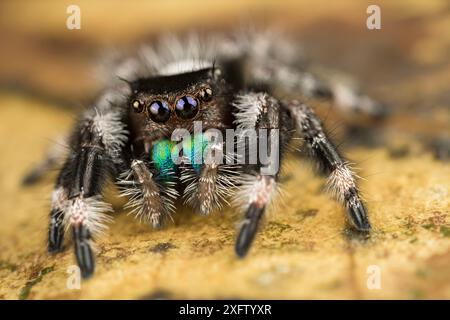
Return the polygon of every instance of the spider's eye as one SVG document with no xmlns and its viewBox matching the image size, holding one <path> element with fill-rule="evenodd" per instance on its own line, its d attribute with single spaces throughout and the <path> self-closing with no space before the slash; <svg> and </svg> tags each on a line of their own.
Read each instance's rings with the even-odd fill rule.
<svg viewBox="0 0 450 320">
<path fill-rule="evenodd" d="M 170 110 L 166 101 L 155 101 L 150 104 L 149 111 L 151 119 L 156 122 L 161 123 L 166 122 L 170 117 Z"/>
<path fill-rule="evenodd" d="M 179 117 L 183 119 L 190 119 L 194 117 L 198 112 L 198 104 L 197 100 L 192 97 L 188 95 L 177 100 L 176 105 L 176 112 Z"/>
<path fill-rule="evenodd" d="M 142 101 L 138 100 L 133 100 L 131 104 L 132 107 L 134 112 L 139 113 L 141 113 L 144 109 L 144 105 Z"/>
<path fill-rule="evenodd" d="M 211 100 L 212 98 L 213 93 L 211 88 L 205 88 L 200 91 L 199 96 L 201 100 L 206 102 Z"/>
</svg>

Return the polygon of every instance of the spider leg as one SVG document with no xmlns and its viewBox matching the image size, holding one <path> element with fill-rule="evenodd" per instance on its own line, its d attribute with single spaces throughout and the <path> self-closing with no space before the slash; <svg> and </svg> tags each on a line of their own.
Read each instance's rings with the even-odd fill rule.
<svg viewBox="0 0 450 320">
<path fill-rule="evenodd" d="M 321 122 L 312 109 L 296 101 L 293 101 L 287 105 L 297 125 L 297 129 L 304 138 L 314 157 L 329 174 L 328 186 L 334 192 L 338 200 L 345 204 L 350 221 L 359 231 L 369 231 L 371 228 L 366 209 L 363 202 L 360 198 L 354 175 L 347 163 L 338 152 L 336 148 L 329 139 L 323 129 Z"/>
<path fill-rule="evenodd" d="M 64 135 L 58 138 L 56 142 L 50 147 L 41 161 L 32 167 L 25 174 L 22 180 L 22 185 L 32 185 L 38 182 L 49 172 L 59 167 L 61 160 L 67 157 L 68 149 L 66 146 L 70 137 Z M 128 86 L 120 82 L 119 85 L 115 87 L 107 89 L 95 102 L 97 108 L 107 110 L 111 104 L 117 105 L 125 103 L 124 97 Z M 115 75 L 114 79 L 117 79 Z"/>
<path fill-rule="evenodd" d="M 22 185 L 32 185 L 38 182 L 44 177 L 46 173 L 56 168 L 60 159 L 64 158 L 66 153 L 66 149 L 62 146 L 66 139 L 62 138 L 52 145 L 42 160 L 31 168 L 25 175 L 22 180 Z"/>
<path fill-rule="evenodd" d="M 237 110 L 235 114 L 236 120 L 237 128 L 245 131 L 249 129 L 258 129 L 258 144 L 260 144 L 263 132 L 267 132 L 267 152 L 271 154 L 268 160 L 264 165 L 261 162 L 261 148 L 259 148 L 259 158 L 258 163 L 254 164 L 249 163 L 243 165 L 243 170 L 245 174 L 242 183 L 241 190 L 237 196 L 238 203 L 241 203 L 245 211 L 245 215 L 238 234 L 235 247 L 236 254 L 240 257 L 244 257 L 247 253 L 254 239 L 262 217 L 277 190 L 278 170 L 278 166 L 280 162 L 283 149 L 290 138 L 292 128 L 292 124 L 289 117 L 287 117 L 277 100 L 263 93 L 248 93 L 237 98 L 234 104 Z M 252 151 L 246 150 L 246 154 L 250 155 Z M 281 120 L 284 125 L 280 127 Z M 276 153 L 276 159 L 272 158 Z M 266 171 L 267 167 L 271 169 Z"/>
<path fill-rule="evenodd" d="M 200 176 L 198 180 L 198 187 L 196 195 L 198 200 L 198 209 L 200 213 L 205 215 L 212 211 L 215 207 L 220 205 L 219 197 L 223 194 L 224 189 L 219 187 L 218 184 L 219 173 L 218 172 L 218 165 L 208 164 L 203 166 L 201 170 Z M 190 190 L 185 190 L 188 192 Z"/>
<path fill-rule="evenodd" d="M 174 182 L 170 181 L 162 182 L 156 181 L 153 173 L 143 160 L 135 159 L 131 161 L 130 171 L 126 172 L 123 177 L 119 182 L 121 189 L 121 195 L 130 198 L 125 208 L 132 208 L 137 217 L 143 218 L 151 223 L 153 227 L 157 228 L 162 225 L 166 217 L 170 217 L 170 212 L 175 210 L 173 203 L 178 194 L 174 187 Z"/>
<path fill-rule="evenodd" d="M 64 213 L 65 205 L 67 201 L 67 193 L 62 186 L 64 179 L 64 175 L 69 172 L 67 168 L 63 168 L 60 173 L 54 190 L 52 196 L 52 202 L 50 216 L 50 223 L 48 233 L 48 253 L 56 253 L 61 251 L 63 247 L 64 234 L 65 230 Z"/>
<path fill-rule="evenodd" d="M 49 252 L 58 252 L 62 246 L 65 225 L 71 227 L 74 243 L 75 255 L 83 277 L 90 277 L 94 271 L 94 257 L 91 245 L 91 239 L 103 231 L 108 217 L 105 212 L 113 210 L 110 205 L 102 201 L 101 193 L 104 184 L 109 176 L 115 174 L 116 167 L 121 161 L 121 150 L 127 139 L 127 132 L 120 112 L 109 110 L 100 111 L 93 109 L 87 112 L 79 122 L 72 137 L 71 150 L 60 173 L 53 193 L 48 248 Z"/>
<path fill-rule="evenodd" d="M 254 174 L 251 179 L 248 180 L 245 190 L 250 191 L 251 188 L 253 192 L 247 194 L 247 203 L 245 211 L 245 215 L 238 234 L 235 246 L 235 252 L 240 257 L 245 257 L 253 241 L 258 230 L 258 227 L 262 217 L 272 197 L 276 190 L 276 180 L 274 176 L 263 176 L 258 174 Z"/>
<path fill-rule="evenodd" d="M 279 89 L 295 94 L 299 93 L 306 98 L 314 98 L 331 100 L 338 110 L 351 115 L 364 114 L 375 119 L 383 118 L 388 115 L 388 109 L 386 105 L 375 100 L 366 95 L 361 94 L 351 85 L 342 81 L 338 81 L 329 77 L 320 77 L 308 71 L 301 69 L 289 64 L 266 58 L 267 60 L 257 62 L 249 64 L 250 79 L 251 85 L 265 88 L 272 92 Z"/>
<path fill-rule="evenodd" d="M 208 140 L 208 144 L 203 152 L 202 163 L 198 173 L 190 164 L 182 165 L 181 176 L 181 180 L 186 186 L 184 190 L 183 195 L 186 203 L 194 207 L 201 215 L 206 215 L 217 208 L 221 208 L 222 203 L 227 203 L 227 197 L 235 186 L 238 178 L 237 165 L 228 161 L 227 155 L 224 154 L 224 145 L 222 142 L 212 141 Z"/>
</svg>

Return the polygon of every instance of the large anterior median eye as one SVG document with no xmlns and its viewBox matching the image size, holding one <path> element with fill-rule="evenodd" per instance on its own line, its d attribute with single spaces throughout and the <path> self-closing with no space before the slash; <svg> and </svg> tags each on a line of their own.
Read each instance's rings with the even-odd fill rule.
<svg viewBox="0 0 450 320">
<path fill-rule="evenodd" d="M 163 101 L 155 101 L 150 104 L 148 111 L 149 109 L 150 118 L 154 121 L 160 123 L 166 122 L 170 117 L 170 110 L 168 105 L 167 102 Z"/>
<path fill-rule="evenodd" d="M 188 95 L 177 100 L 175 110 L 176 108 L 176 113 L 180 118 L 185 119 L 189 119 L 194 118 L 198 111 L 198 103 L 196 99 Z"/>
</svg>

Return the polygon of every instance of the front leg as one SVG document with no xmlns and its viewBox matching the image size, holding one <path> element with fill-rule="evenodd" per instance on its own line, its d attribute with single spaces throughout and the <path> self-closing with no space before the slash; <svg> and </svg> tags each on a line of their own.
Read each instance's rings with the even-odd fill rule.
<svg viewBox="0 0 450 320">
<path fill-rule="evenodd" d="M 359 195 L 358 188 L 356 184 L 355 177 L 348 164 L 341 156 L 324 131 L 321 122 L 312 109 L 296 101 L 294 101 L 287 105 L 297 125 L 297 129 L 304 138 L 315 159 L 316 159 L 329 175 L 328 185 L 331 190 L 336 196 L 338 200 L 345 204 L 349 218 L 353 225 L 360 231 L 369 231 L 371 227 L 365 206 Z"/>
<path fill-rule="evenodd" d="M 253 130 L 257 131 L 258 160 L 256 164 L 247 163 L 243 165 L 244 176 L 242 180 L 241 190 L 237 194 L 237 202 L 246 211 L 238 235 L 235 247 L 236 254 L 240 257 L 245 257 L 255 237 L 261 220 L 268 206 L 277 192 L 277 185 L 279 166 L 284 149 L 290 139 L 293 127 L 290 119 L 277 100 L 264 93 L 249 93 L 236 98 L 234 105 L 236 109 L 235 115 L 237 127 L 243 131 L 240 139 L 246 139 L 247 133 Z M 263 138 L 262 134 L 267 134 L 267 140 L 266 151 L 268 156 L 265 163 L 261 163 L 261 151 L 260 144 Z M 245 155 L 237 155 L 251 158 L 252 151 L 246 147 Z"/>
<path fill-rule="evenodd" d="M 104 223 L 109 219 L 105 212 L 112 211 L 111 205 L 102 201 L 102 188 L 108 177 L 115 174 L 116 166 L 121 162 L 121 153 L 127 139 L 127 132 L 120 112 L 111 110 L 90 110 L 83 117 L 78 124 L 71 140 L 71 150 L 58 178 L 52 200 L 52 206 L 50 223 L 48 248 L 49 252 L 61 251 L 65 226 L 71 225 L 76 258 L 82 274 L 84 278 L 91 276 L 94 271 L 94 258 L 91 243 L 92 238 L 102 232 L 105 227 Z"/>
<path fill-rule="evenodd" d="M 186 185 L 183 196 L 186 203 L 192 206 L 202 215 L 206 215 L 217 208 L 221 209 L 222 203 L 227 203 L 227 197 L 235 187 L 238 179 L 237 165 L 232 163 L 224 153 L 224 146 L 222 142 L 211 141 L 208 139 L 207 145 L 202 152 L 202 157 L 191 156 L 191 158 L 201 158 L 201 164 L 187 164 L 182 166 L 181 175 L 181 181 Z M 204 142 L 195 142 L 199 144 Z"/>
<path fill-rule="evenodd" d="M 147 221 L 155 228 L 162 226 L 163 222 L 174 210 L 174 200 L 177 198 L 178 194 L 175 188 L 175 182 L 171 180 L 171 176 L 169 173 L 165 174 L 165 178 L 160 179 L 150 170 L 149 165 L 142 160 L 135 159 L 131 161 L 130 170 L 122 175 L 122 179 L 118 183 L 121 189 L 121 195 L 130 198 L 125 208 L 130 208 L 137 217 L 142 218 Z"/>
</svg>

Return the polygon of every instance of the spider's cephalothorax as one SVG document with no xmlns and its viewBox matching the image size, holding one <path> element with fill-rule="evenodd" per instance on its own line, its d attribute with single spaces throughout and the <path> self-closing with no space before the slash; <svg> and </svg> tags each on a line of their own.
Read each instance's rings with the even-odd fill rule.
<svg viewBox="0 0 450 320">
<path fill-rule="evenodd" d="M 201 133 L 193 136 L 178 154 L 183 161 L 176 163 L 171 157 L 176 143 L 170 138 L 176 129 L 184 129 L 192 134 L 196 120 L 202 125 L 202 130 L 215 129 L 221 132 L 230 129 L 252 130 L 265 129 L 269 140 L 277 139 L 280 160 L 293 133 L 300 135 L 313 156 L 329 174 L 329 187 L 346 208 L 350 221 L 357 230 L 368 231 L 370 226 L 364 205 L 360 198 L 354 175 L 327 136 L 313 110 L 298 101 L 283 101 L 275 97 L 280 88 L 305 97 L 332 98 L 336 106 L 345 111 L 363 112 L 376 116 L 382 113 L 383 108 L 368 97 L 359 95 L 349 88 L 319 79 L 302 69 L 301 60 L 295 46 L 280 37 L 265 33 L 250 36 L 226 37 L 218 36 L 202 42 L 193 36 L 186 41 L 165 40 L 154 49 L 144 48 L 136 58 L 116 60 L 116 67 L 109 67 L 108 88 L 92 107 L 81 116 L 70 139 L 70 152 L 57 180 L 52 202 L 49 236 L 49 252 L 59 252 L 62 248 L 64 232 L 67 226 L 71 226 L 77 261 L 84 278 L 93 274 L 94 260 L 90 240 L 105 228 L 111 206 L 102 200 L 102 187 L 107 179 L 111 177 L 117 181 L 123 195 L 129 197 L 127 207 L 132 208 L 137 215 L 157 227 L 175 210 L 174 201 L 180 198 L 204 215 L 225 203 L 230 194 L 240 201 L 245 215 L 238 234 L 235 250 L 239 257 L 245 256 L 256 233 L 259 222 L 277 190 L 278 172 L 263 173 L 261 160 L 255 163 L 213 162 L 193 162 L 199 155 L 194 146 Z M 201 143 L 200 151 L 221 149 L 222 143 Z"/>
<path fill-rule="evenodd" d="M 130 131 L 133 138 L 132 143 L 136 149 L 139 144 L 149 146 L 156 140 L 169 137 L 175 129 L 183 128 L 192 131 L 194 121 L 200 121 L 204 129 L 213 128 L 221 129 L 232 126 L 232 115 L 227 108 L 230 103 L 231 92 L 221 74 L 220 69 L 211 67 L 181 74 L 148 78 L 142 78 L 130 83 L 131 91 L 129 102 L 133 110 L 130 114 Z"/>
</svg>

